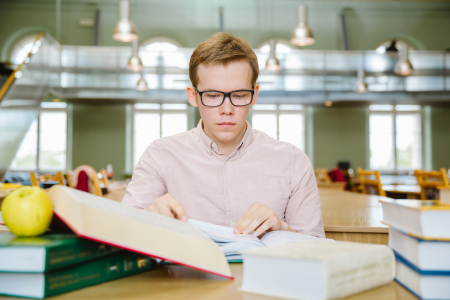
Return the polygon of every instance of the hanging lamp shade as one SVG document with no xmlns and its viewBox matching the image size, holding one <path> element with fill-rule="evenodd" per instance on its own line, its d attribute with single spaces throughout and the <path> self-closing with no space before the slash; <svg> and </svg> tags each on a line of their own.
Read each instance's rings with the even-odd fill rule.
<svg viewBox="0 0 450 300">
<path fill-rule="evenodd" d="M 395 73 L 401 76 L 408 76 L 412 74 L 414 69 L 408 57 L 408 46 L 404 45 L 401 50 L 400 57 L 395 69 Z"/>
<path fill-rule="evenodd" d="M 279 61 L 276 56 L 275 52 L 276 48 L 276 44 L 274 39 L 271 39 L 270 42 L 270 53 L 269 57 L 266 62 L 266 65 L 265 70 L 270 71 L 279 71 L 282 69 L 280 65 Z"/>
<path fill-rule="evenodd" d="M 131 19 L 131 15 L 130 2 L 126 0 L 122 0 L 124 1 L 120 1 L 119 12 L 119 20 L 114 29 L 113 38 L 118 41 L 125 42 L 130 42 L 134 40 L 138 39 L 138 35 L 136 33 L 135 26 Z"/>
<path fill-rule="evenodd" d="M 366 82 L 365 83 L 365 78 L 364 73 L 365 73 L 363 69 L 359 69 L 358 72 L 357 80 L 355 88 L 355 92 L 358 93 L 362 93 L 360 94 L 367 93 L 368 91 L 368 86 Z"/>
<path fill-rule="evenodd" d="M 136 89 L 139 91 L 144 91 L 149 90 L 148 84 L 145 78 L 145 75 L 143 71 L 139 80 L 137 83 L 137 85 Z"/>
<path fill-rule="evenodd" d="M 127 69 L 132 70 L 130 71 L 138 72 L 142 70 L 143 70 L 144 66 L 143 67 L 142 61 L 138 54 L 138 44 L 139 44 L 138 40 L 134 40 L 132 43 L 132 54 L 128 61 L 127 65 Z"/>
<path fill-rule="evenodd" d="M 303 5 L 299 5 L 301 6 L 298 6 L 298 12 L 297 21 L 298 23 L 295 29 L 294 29 L 292 37 L 290 41 L 293 45 L 300 46 L 305 46 L 310 45 L 315 43 L 315 39 L 311 30 L 307 24 L 307 7 Z"/>
</svg>

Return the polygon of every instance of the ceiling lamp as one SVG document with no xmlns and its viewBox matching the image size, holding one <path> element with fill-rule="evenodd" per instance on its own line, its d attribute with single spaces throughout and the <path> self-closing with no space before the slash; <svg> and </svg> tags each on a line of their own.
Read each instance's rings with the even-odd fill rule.
<svg viewBox="0 0 450 300">
<path fill-rule="evenodd" d="M 396 66 L 395 73 L 401 76 L 407 76 L 411 75 L 414 69 L 408 57 L 408 46 L 404 44 L 401 50 L 399 60 Z"/>
<path fill-rule="evenodd" d="M 356 93 L 362 93 L 360 94 L 367 93 L 368 91 L 368 86 L 366 82 L 365 83 L 365 78 L 364 73 L 365 73 L 363 69 L 359 69 L 358 72 L 356 85 L 355 90 Z"/>
<path fill-rule="evenodd" d="M 142 70 L 141 75 L 141 76 L 138 82 L 137 81 L 137 85 L 136 89 L 139 91 L 144 91 L 149 90 L 148 84 L 145 78 L 145 74 Z"/>
<path fill-rule="evenodd" d="M 298 23 L 295 29 L 294 30 L 292 37 L 290 41 L 293 45 L 300 46 L 305 46 L 310 45 L 315 43 L 315 40 L 312 32 L 310 28 L 308 27 L 307 22 L 307 7 L 303 5 L 299 5 L 301 6 L 298 6 L 298 20 L 297 18 Z"/>
<path fill-rule="evenodd" d="M 119 14 L 119 20 L 114 29 L 113 38 L 118 41 L 125 42 L 130 42 L 138 39 L 138 35 L 136 33 L 135 26 L 131 20 L 130 2 L 126 0 L 122 0 L 124 1 L 120 1 Z"/>
<path fill-rule="evenodd" d="M 265 70 L 270 71 L 280 71 L 281 69 L 281 65 L 280 67 L 279 61 L 276 57 L 275 52 L 276 48 L 276 44 L 274 39 L 271 39 L 270 42 L 270 53 L 269 57 L 266 62 L 266 65 Z"/>
<path fill-rule="evenodd" d="M 144 67 L 140 58 L 138 54 L 138 40 L 134 40 L 132 43 L 132 54 L 128 61 L 127 68 L 128 69 L 135 72 L 139 72 L 139 71 L 143 70 Z"/>
</svg>

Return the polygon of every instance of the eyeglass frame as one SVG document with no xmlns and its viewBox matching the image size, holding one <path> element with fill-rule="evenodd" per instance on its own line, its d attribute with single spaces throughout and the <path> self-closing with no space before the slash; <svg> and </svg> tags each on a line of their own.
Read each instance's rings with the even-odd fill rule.
<svg viewBox="0 0 450 300">
<path fill-rule="evenodd" d="M 238 107 L 244 107 L 249 105 L 252 103 L 255 91 L 254 90 L 240 90 L 232 91 L 227 93 L 219 91 L 210 90 L 206 91 L 201 91 L 203 92 L 198 91 L 196 87 L 195 86 L 195 90 L 200 96 L 201 101 L 202 105 L 206 106 L 207 107 L 220 107 L 224 102 L 227 97 L 230 99 L 230 102 L 233 106 Z M 224 95 L 222 102 L 219 105 L 215 106 L 205 105 L 203 102 L 202 97 L 203 93 L 207 93 L 205 92 L 215 92 L 220 93 Z M 251 92 L 251 100 L 248 104 L 244 105 L 236 105 L 232 102 L 231 98 L 231 94 L 237 92 Z"/>
</svg>

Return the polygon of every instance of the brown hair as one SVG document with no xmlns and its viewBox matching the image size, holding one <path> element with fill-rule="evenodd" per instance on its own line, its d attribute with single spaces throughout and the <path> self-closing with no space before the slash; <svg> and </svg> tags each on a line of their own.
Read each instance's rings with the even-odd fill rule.
<svg viewBox="0 0 450 300">
<path fill-rule="evenodd" d="M 207 40 L 199 45 L 192 54 L 189 65 L 189 75 L 191 82 L 194 87 L 197 87 L 199 82 L 199 78 L 197 73 L 198 67 L 202 64 L 206 66 L 218 64 L 222 64 L 226 66 L 228 63 L 243 60 L 249 62 L 252 72 L 252 86 L 255 84 L 259 74 L 259 68 L 257 58 L 254 52 L 248 43 L 248 42 L 243 39 L 234 37 L 234 36 L 228 33 L 219 32 L 213 35 Z"/>
</svg>

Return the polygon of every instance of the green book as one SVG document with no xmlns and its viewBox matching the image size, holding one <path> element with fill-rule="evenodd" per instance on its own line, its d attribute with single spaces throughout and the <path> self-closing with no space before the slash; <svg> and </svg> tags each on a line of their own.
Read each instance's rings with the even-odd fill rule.
<svg viewBox="0 0 450 300">
<path fill-rule="evenodd" d="M 145 271 L 150 270 L 152 266 L 152 261 L 148 256 L 126 251 L 121 252 L 109 255 L 100 259 L 77 265 L 44 273 L 18 273 L 6 272 L 0 273 L 0 294 L 41 299 L 47 297 L 71 291 L 77 289 L 124 277 Z"/>
<path fill-rule="evenodd" d="M 118 248 L 77 237 L 75 234 L 46 234 L 42 236 L 34 237 L 18 237 L 11 233 L 0 233 L 0 272 L 35 272 L 39 273 L 77 264 L 118 252 L 123 250 Z"/>
</svg>

